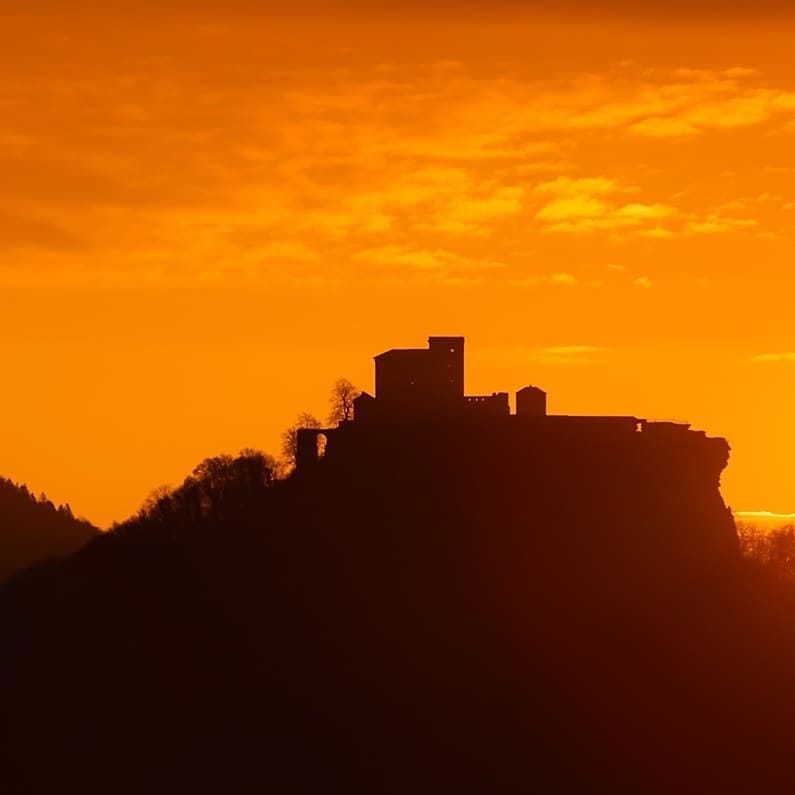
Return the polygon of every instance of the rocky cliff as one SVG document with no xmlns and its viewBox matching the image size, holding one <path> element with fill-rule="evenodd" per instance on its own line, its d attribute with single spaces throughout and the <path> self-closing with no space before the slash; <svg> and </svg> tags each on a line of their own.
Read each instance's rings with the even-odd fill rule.
<svg viewBox="0 0 795 795">
<path fill-rule="evenodd" d="M 363 521 L 404 534 L 429 525 L 444 536 L 453 549 L 466 538 L 497 548 L 505 542 L 566 549 L 579 553 L 624 557 L 636 565 L 718 568 L 738 556 L 736 528 L 720 492 L 720 477 L 729 460 L 729 443 L 679 425 L 646 422 L 632 418 L 543 417 L 535 421 L 511 416 L 475 422 L 394 423 L 362 426 L 351 422 L 330 433 L 325 459 L 311 471 L 300 472 L 300 482 L 321 493 L 325 509 L 332 513 L 342 500 L 352 506 L 361 505 Z"/>
</svg>

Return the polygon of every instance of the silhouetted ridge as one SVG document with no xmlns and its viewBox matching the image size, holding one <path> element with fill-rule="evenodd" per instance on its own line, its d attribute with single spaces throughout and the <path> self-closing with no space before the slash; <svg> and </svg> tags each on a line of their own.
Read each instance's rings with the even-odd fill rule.
<svg viewBox="0 0 795 795">
<path fill-rule="evenodd" d="M 33 563 L 49 558 L 71 554 L 100 531 L 88 522 L 74 517 L 68 505 L 56 506 L 43 495 L 37 498 L 23 485 L 19 485 L 7 479 L 0 478 L 0 580 Z"/>
</svg>

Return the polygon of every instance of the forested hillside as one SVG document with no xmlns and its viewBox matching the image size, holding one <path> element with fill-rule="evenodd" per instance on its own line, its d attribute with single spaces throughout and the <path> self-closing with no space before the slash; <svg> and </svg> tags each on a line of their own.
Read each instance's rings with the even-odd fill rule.
<svg viewBox="0 0 795 795">
<path fill-rule="evenodd" d="M 56 506 L 44 495 L 37 497 L 30 492 L 26 486 L 17 484 L 5 478 L 0 478 L 0 581 L 33 563 L 46 559 L 71 554 L 100 532 L 93 525 L 86 521 L 75 517 L 68 505 Z"/>
</svg>

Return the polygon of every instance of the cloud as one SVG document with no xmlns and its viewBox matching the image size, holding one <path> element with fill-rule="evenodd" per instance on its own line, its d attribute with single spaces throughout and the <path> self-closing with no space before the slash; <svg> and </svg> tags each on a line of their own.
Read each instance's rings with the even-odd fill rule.
<svg viewBox="0 0 795 795">
<path fill-rule="evenodd" d="M 572 346 L 557 346 L 540 349 L 540 353 L 544 355 L 559 356 L 577 356 L 585 354 L 591 354 L 605 349 L 587 345 L 574 345 Z"/>
<path fill-rule="evenodd" d="M 545 198 L 535 214 L 543 232 L 581 234 L 600 232 L 664 240 L 679 236 L 727 233 L 753 229 L 760 225 L 756 219 L 732 216 L 710 209 L 700 212 L 689 211 L 665 202 L 622 202 L 621 195 L 638 194 L 638 189 L 604 177 L 592 178 L 579 178 L 563 177 L 536 186 L 534 194 Z"/>
<path fill-rule="evenodd" d="M 320 257 L 320 253 L 315 249 L 299 241 L 291 240 L 285 241 L 273 241 L 256 247 L 257 254 L 264 260 L 292 262 L 311 263 L 319 262 Z"/>
<path fill-rule="evenodd" d="M 545 280 L 552 284 L 572 286 L 578 283 L 576 277 L 569 273 L 560 272 L 552 274 L 548 277 Z"/>
<path fill-rule="evenodd" d="M 634 280 L 633 284 L 637 287 L 644 289 L 649 289 L 653 287 L 653 283 L 651 279 L 646 276 L 640 276 Z"/>
<path fill-rule="evenodd" d="M 760 224 L 754 219 L 721 216 L 716 214 L 709 214 L 706 218 L 689 221 L 686 225 L 684 231 L 688 234 L 702 235 L 705 234 L 718 234 L 757 227 Z"/>
<path fill-rule="evenodd" d="M 622 189 L 616 181 L 602 177 L 575 178 L 567 177 L 557 177 L 559 178 L 538 185 L 535 190 L 539 194 L 567 198 L 576 198 L 582 195 L 595 196 L 600 196 L 614 193 Z"/>
<path fill-rule="evenodd" d="M 545 347 L 531 347 L 523 345 L 517 345 L 506 347 L 502 346 L 490 350 L 491 358 L 516 369 L 526 366 L 528 361 L 541 365 L 578 365 L 599 364 L 604 362 L 608 353 L 608 349 L 596 345 L 580 344 L 571 344 Z"/>
<path fill-rule="evenodd" d="M 592 196 L 583 195 L 555 200 L 543 206 L 536 214 L 536 218 L 543 221 L 554 221 L 558 222 L 565 221 L 585 221 L 602 219 L 611 212 L 611 208 L 604 202 Z"/>
<path fill-rule="evenodd" d="M 795 352 L 784 352 L 780 353 L 770 353 L 757 355 L 752 357 L 751 361 L 762 363 L 795 363 Z"/>
<path fill-rule="evenodd" d="M 399 281 L 414 280 L 451 285 L 481 283 L 488 274 L 504 267 L 503 263 L 490 259 L 473 259 L 445 249 L 429 250 L 394 244 L 360 251 L 353 256 L 354 261 L 372 266 L 381 272 L 381 278 L 392 278 Z"/>
<path fill-rule="evenodd" d="M 443 260 L 439 253 L 425 250 L 415 250 L 397 245 L 389 245 L 381 248 L 369 249 L 356 254 L 354 259 L 373 265 L 391 267 L 400 266 L 424 270 L 441 268 L 444 264 Z"/>
<path fill-rule="evenodd" d="M 757 71 L 737 67 L 722 71 L 694 70 L 678 70 L 673 74 L 674 80 L 644 83 L 640 81 L 633 87 L 629 84 L 627 98 L 614 100 L 602 113 L 615 119 L 622 117 L 630 132 L 639 136 L 654 138 L 686 138 L 714 131 L 724 131 L 762 125 L 790 114 L 795 106 L 795 93 L 786 89 L 772 89 L 752 83 L 760 77 Z"/>
<path fill-rule="evenodd" d="M 792 110 L 795 93 L 762 89 L 749 89 L 737 96 L 732 96 L 733 80 L 716 84 L 725 88 L 715 98 L 698 97 L 698 91 L 694 89 L 692 98 L 687 96 L 684 86 L 681 90 L 681 101 L 672 104 L 666 116 L 655 115 L 640 119 L 630 126 L 631 131 L 639 135 L 657 138 L 677 138 L 699 135 L 711 130 L 727 130 L 764 124 L 778 115 Z"/>
<path fill-rule="evenodd" d="M 596 75 L 587 80 L 573 80 L 569 87 L 571 103 L 579 109 L 577 114 L 570 113 L 563 99 L 548 91 L 538 112 L 549 127 L 565 130 L 609 130 L 640 138 L 671 139 L 693 138 L 713 132 L 724 132 L 778 122 L 784 126 L 792 114 L 795 92 L 785 88 L 771 88 L 764 85 L 755 71 L 735 68 L 727 70 L 678 70 L 672 73 L 643 71 L 635 78 L 621 72 L 605 75 Z"/>
<path fill-rule="evenodd" d="M 644 205 L 644 204 L 635 203 L 622 206 L 618 209 L 617 214 L 620 218 L 624 218 L 639 222 L 652 220 L 655 221 L 677 215 L 677 209 L 669 205 L 659 204 Z"/>
<path fill-rule="evenodd" d="M 702 131 L 689 121 L 681 118 L 651 117 L 640 120 L 631 125 L 630 129 L 639 135 L 657 138 L 673 138 L 697 135 Z"/>
<path fill-rule="evenodd" d="M 657 239 L 669 239 L 674 237 L 674 233 L 670 230 L 662 227 L 657 226 L 650 229 L 643 230 L 638 233 L 642 236 Z"/>
<path fill-rule="evenodd" d="M 534 358 L 542 362 L 556 364 L 576 365 L 600 363 L 604 360 L 603 356 L 606 352 L 606 348 L 590 345 L 565 345 L 540 348 L 534 351 Z"/>
<path fill-rule="evenodd" d="M 481 195 L 455 196 L 437 204 L 425 225 L 439 231 L 458 233 L 481 233 L 489 229 L 494 222 L 520 213 L 525 192 L 521 186 L 496 187 L 491 191 L 484 191 Z"/>
<path fill-rule="evenodd" d="M 676 216 L 678 212 L 675 207 L 661 203 L 647 204 L 636 202 L 623 204 L 610 197 L 615 194 L 635 192 L 633 188 L 620 185 L 614 180 L 603 178 L 571 178 L 565 177 L 536 186 L 536 195 L 553 197 L 541 206 L 536 213 L 535 217 L 547 231 L 577 233 L 635 228 Z"/>
<path fill-rule="evenodd" d="M 783 126 L 792 114 L 795 103 L 795 92 L 785 88 L 772 88 L 764 84 L 756 71 L 737 67 L 726 70 L 638 70 L 628 66 L 600 74 L 586 74 L 537 85 L 507 82 L 503 87 L 505 92 L 501 98 L 491 97 L 487 107 L 496 110 L 500 101 L 504 104 L 515 100 L 516 110 L 511 126 L 518 131 L 546 135 L 587 131 L 617 134 L 623 137 L 674 139 L 767 124 L 779 120 Z"/>
<path fill-rule="evenodd" d="M 566 272 L 555 272 L 541 275 L 528 275 L 509 278 L 506 283 L 511 287 L 524 288 L 529 288 L 543 286 L 547 285 L 551 286 L 568 288 L 577 286 L 581 284 L 580 280 L 573 274 Z"/>
</svg>

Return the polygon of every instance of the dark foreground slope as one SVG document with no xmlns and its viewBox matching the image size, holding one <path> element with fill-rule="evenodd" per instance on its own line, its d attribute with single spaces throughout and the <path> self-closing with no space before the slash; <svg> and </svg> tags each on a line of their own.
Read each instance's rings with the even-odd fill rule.
<svg viewBox="0 0 795 795">
<path fill-rule="evenodd" d="M 26 488 L 0 477 L 0 581 L 31 564 L 45 559 L 71 554 L 100 532 L 88 522 L 75 518 L 67 506 L 57 507 L 45 498 L 36 498 Z"/>
<path fill-rule="evenodd" d="M 337 446 L 317 467 L 279 485 L 250 490 L 197 519 L 181 515 L 138 522 L 94 543 L 68 561 L 21 578 L 0 595 L 9 653 L 2 660 L 5 791 L 125 793 L 348 792 L 767 792 L 788 779 L 794 703 L 788 596 L 750 578 L 741 567 L 717 480 L 727 455 L 717 447 L 701 461 L 652 459 L 571 444 L 552 456 L 450 430 L 426 444 L 408 434 L 385 434 L 378 444 Z"/>
</svg>

